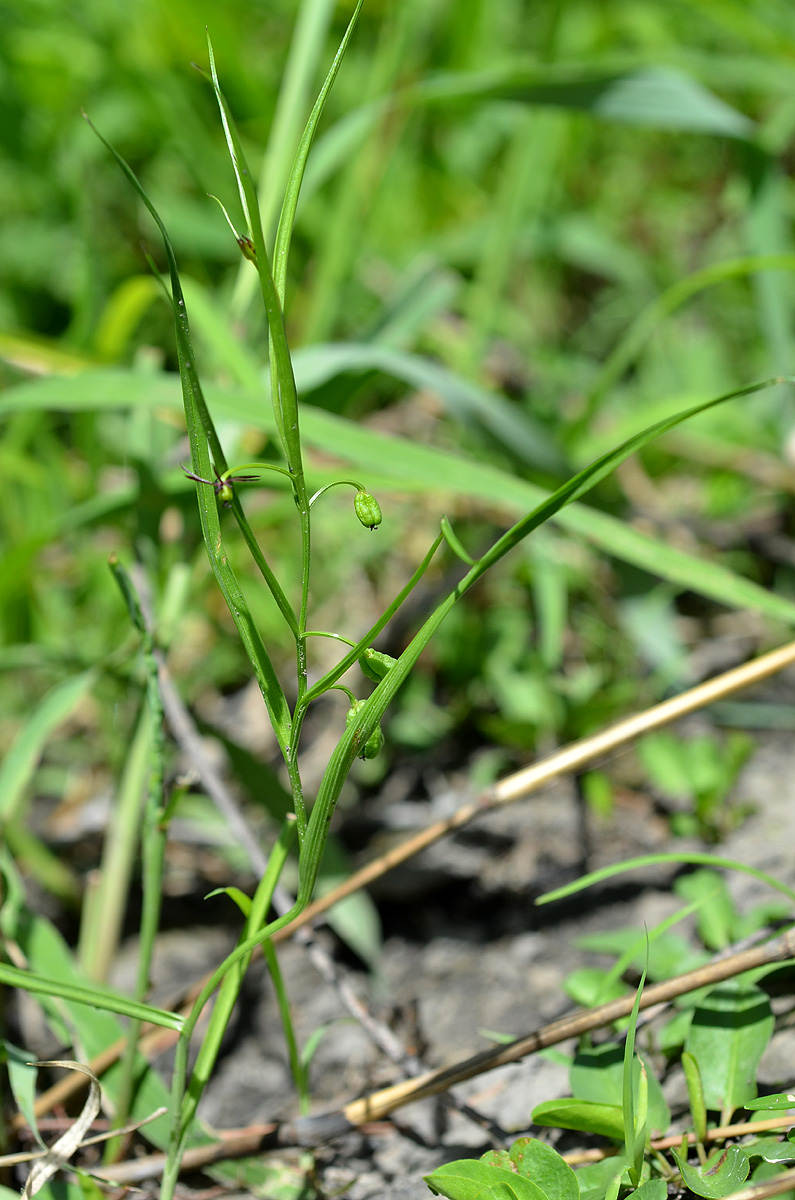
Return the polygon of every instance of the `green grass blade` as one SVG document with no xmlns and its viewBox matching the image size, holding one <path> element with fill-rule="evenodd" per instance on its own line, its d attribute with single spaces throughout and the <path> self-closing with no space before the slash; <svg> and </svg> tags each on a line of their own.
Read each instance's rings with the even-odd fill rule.
<svg viewBox="0 0 795 1200">
<path fill-rule="evenodd" d="M 732 259 L 710 265 L 678 280 L 640 312 L 604 363 L 587 396 L 583 421 L 598 408 L 601 401 L 635 360 L 659 324 L 690 299 L 702 292 L 728 280 L 770 271 L 795 271 L 795 254 L 763 254 Z"/>
</svg>

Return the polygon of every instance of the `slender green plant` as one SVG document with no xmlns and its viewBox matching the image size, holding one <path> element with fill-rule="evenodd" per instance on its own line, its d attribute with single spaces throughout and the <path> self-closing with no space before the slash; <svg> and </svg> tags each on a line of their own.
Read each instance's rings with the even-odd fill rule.
<svg viewBox="0 0 795 1200">
<path fill-rule="evenodd" d="M 252 952 L 303 911 L 312 897 L 335 808 L 345 781 L 357 759 L 377 753 L 382 741 L 380 725 L 387 708 L 452 607 L 485 573 L 531 533 L 590 490 L 635 451 L 688 418 L 737 397 L 748 396 L 782 380 L 769 380 L 740 387 L 658 422 L 604 454 L 541 501 L 494 542 L 479 558 L 470 556 L 445 516 L 440 519 L 440 531 L 412 576 L 362 638 L 352 643 L 339 662 L 310 687 L 307 648 L 310 636 L 328 636 L 351 642 L 342 635 L 309 628 L 313 506 L 328 488 L 324 486 L 310 496 L 301 439 L 301 414 L 284 312 L 288 258 L 302 179 L 320 117 L 361 11 L 359 0 L 300 140 L 288 181 L 272 248 L 266 242 L 257 190 L 221 87 L 213 49 L 209 44 L 210 77 L 239 191 L 244 226 L 239 231 L 227 215 L 244 258 L 256 274 L 268 335 L 273 418 L 284 462 L 229 465 L 202 390 L 176 257 L 165 225 L 132 169 L 116 150 L 99 134 L 158 227 L 165 248 L 184 408 L 203 539 L 209 561 L 257 680 L 289 779 L 295 820 L 287 823 L 271 852 L 268 868 L 249 908 L 238 945 L 214 972 L 184 1020 L 173 1019 L 179 1030 L 171 1092 L 171 1128 L 161 1196 L 171 1200 L 197 1108 L 213 1069 L 220 1044 Z M 251 471 L 274 471 L 286 481 L 295 503 L 300 581 L 297 598 L 290 598 L 256 538 L 241 505 L 236 483 L 256 481 Z M 313 801 L 305 798 L 300 766 L 301 733 L 310 704 L 339 684 L 340 677 L 357 662 L 374 690 L 360 700 L 350 692 L 351 709 Z M 228 507 L 293 639 L 296 667 L 294 690 L 283 685 L 226 551 L 227 533 L 220 516 Z M 443 542 L 466 566 L 459 581 L 429 615 L 398 658 L 379 657 L 371 645 L 424 574 Z M 294 838 L 298 846 L 298 884 L 294 906 L 277 920 L 267 922 L 269 903 Z M 345 478 L 334 482 L 355 487 L 354 513 L 359 525 L 373 532 L 382 522 L 382 509 L 365 484 Z M 206 1003 L 217 989 L 220 993 L 194 1069 L 188 1071 L 188 1048 Z M 642 1122 L 626 1137 L 634 1174 L 639 1180 Z M 150 936 L 157 924 L 154 907 L 149 919 Z M 290 1017 L 281 1005 L 290 1043 Z M 144 1006 L 134 1005 L 127 1010 L 139 1017 Z M 269 950 L 272 968 L 278 981 L 278 969 Z M 0 980 L 12 970 L 0 967 Z M 162 856 L 153 871 L 162 872 Z M 161 848 L 152 848 L 153 863 Z M 298 1063 L 297 1047 L 290 1054 Z"/>
</svg>

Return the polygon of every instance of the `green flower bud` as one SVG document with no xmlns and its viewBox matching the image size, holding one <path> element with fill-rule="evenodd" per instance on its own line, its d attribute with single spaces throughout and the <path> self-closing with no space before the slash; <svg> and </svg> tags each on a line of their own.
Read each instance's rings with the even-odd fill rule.
<svg viewBox="0 0 795 1200">
<path fill-rule="evenodd" d="M 354 499 L 354 507 L 357 518 L 363 526 L 373 530 L 382 523 L 382 512 L 378 501 L 369 493 L 365 491 L 358 491 Z"/>
<path fill-rule="evenodd" d="M 256 263 L 257 259 L 255 247 L 251 239 L 247 235 L 243 235 L 237 238 L 238 244 L 243 255 L 247 260 Z"/>
<path fill-rule="evenodd" d="M 381 750 L 384 744 L 384 737 L 380 727 L 381 726 L 377 726 L 370 735 L 367 741 L 362 748 L 359 756 L 364 759 L 371 759 L 377 756 Z M 346 725 L 349 726 L 355 721 L 361 709 L 366 702 L 365 700 L 357 700 L 349 710 L 346 716 Z"/>
<path fill-rule="evenodd" d="M 359 659 L 358 663 L 365 677 L 376 683 L 380 682 L 388 673 L 395 664 L 397 660 L 393 657 L 385 653 L 377 651 L 369 646 Z"/>
</svg>

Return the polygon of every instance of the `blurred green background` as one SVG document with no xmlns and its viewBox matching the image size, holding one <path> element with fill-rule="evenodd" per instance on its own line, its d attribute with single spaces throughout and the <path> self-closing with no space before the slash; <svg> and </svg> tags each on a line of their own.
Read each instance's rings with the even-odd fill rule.
<svg viewBox="0 0 795 1200">
<path fill-rule="evenodd" d="M 288 285 L 288 323 L 304 403 L 329 419 L 309 429 L 311 483 L 353 473 L 379 494 L 386 517 L 376 536 L 359 529 L 341 490 L 317 508 L 313 625 L 358 637 L 411 572 L 446 511 L 473 552 L 516 517 L 531 486 L 548 488 L 630 433 L 697 400 L 793 369 L 792 133 L 795 128 L 795 9 L 785 0 L 581 0 L 368 0 L 323 118 L 299 211 Z M 324 0 L 3 2 L 0 25 L 0 340 L 2 379 L 0 637 L 0 751 L 7 750 L 47 690 L 93 665 L 101 673 L 50 742 L 32 790 L 60 803 L 116 787 L 142 695 L 136 643 L 106 564 L 108 553 L 143 564 L 178 688 L 208 726 L 223 722 L 223 697 L 244 687 L 249 673 L 204 558 L 179 406 L 170 315 L 146 259 L 165 265 L 154 229 L 115 165 L 81 116 L 81 108 L 132 165 L 164 218 L 179 257 L 200 365 L 231 463 L 273 455 L 262 381 L 268 341 L 246 265 L 210 193 L 240 212 L 211 88 L 192 62 L 207 67 L 206 28 L 273 227 L 296 140 L 353 8 Z M 422 768 L 471 770 L 478 780 L 663 695 L 707 670 L 784 639 L 795 610 L 788 441 L 793 431 L 792 388 L 781 386 L 720 408 L 643 453 L 587 499 L 588 515 L 536 535 L 456 610 L 393 708 L 384 756 L 360 767 L 363 788 L 410 756 Z M 257 487 L 246 492 L 247 512 L 286 588 L 297 586 L 296 532 L 285 493 Z M 277 662 L 292 669 L 287 634 L 230 531 L 230 549 Z M 461 565 L 447 556 L 380 644 L 395 653 Z M 270 754 L 263 709 L 244 736 L 225 731 L 239 771 Z M 307 729 L 308 748 L 330 727 L 341 733 L 344 705 L 327 701 Z M 424 445 L 438 448 L 452 476 L 418 453 Z M 405 438 L 401 462 L 375 434 Z M 332 642 L 314 640 L 319 665 L 334 653 Z M 760 706 L 751 724 L 784 719 Z M 373 436 L 359 445 L 347 421 Z"/>
</svg>

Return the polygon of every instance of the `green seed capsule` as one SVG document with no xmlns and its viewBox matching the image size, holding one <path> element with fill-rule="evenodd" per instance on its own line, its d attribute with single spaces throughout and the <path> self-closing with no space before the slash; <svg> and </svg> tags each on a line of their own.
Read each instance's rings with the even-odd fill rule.
<svg viewBox="0 0 795 1200">
<path fill-rule="evenodd" d="M 376 683 L 380 682 L 389 672 L 398 660 L 389 655 L 368 647 L 357 661 L 365 677 Z"/>
<path fill-rule="evenodd" d="M 380 726 L 377 726 L 373 731 L 364 745 L 361 749 L 359 756 L 364 759 L 371 759 L 376 757 L 383 747 L 384 739 Z M 359 700 L 350 708 L 346 716 L 346 725 L 349 726 L 354 722 L 363 706 L 367 702 L 364 700 Z"/>
<path fill-rule="evenodd" d="M 382 512 L 378 501 L 369 493 L 365 491 L 359 491 L 354 498 L 354 507 L 357 518 L 363 526 L 373 530 L 382 523 Z"/>
</svg>

